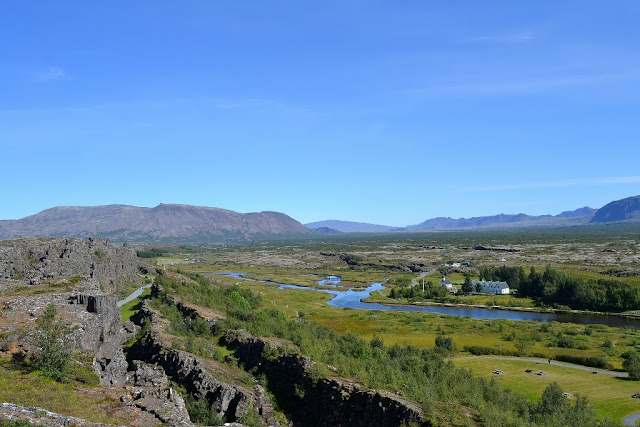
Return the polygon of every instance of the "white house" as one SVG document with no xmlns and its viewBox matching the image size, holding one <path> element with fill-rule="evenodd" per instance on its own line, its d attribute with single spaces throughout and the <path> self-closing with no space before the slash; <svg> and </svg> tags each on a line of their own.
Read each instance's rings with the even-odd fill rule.
<svg viewBox="0 0 640 427">
<path fill-rule="evenodd" d="M 450 293 L 457 293 L 457 289 L 453 286 L 452 282 L 445 278 L 447 277 L 443 276 L 441 282 L 440 281 L 440 286 L 445 286 Z"/>
<path fill-rule="evenodd" d="M 475 292 L 479 292 L 489 294 L 502 295 L 506 295 L 510 293 L 509 287 L 506 282 L 499 282 L 489 281 L 481 280 L 483 281 L 474 280 L 472 282 L 472 286 Z M 482 285 L 481 286 L 481 290 L 478 290 L 478 284 Z"/>
</svg>

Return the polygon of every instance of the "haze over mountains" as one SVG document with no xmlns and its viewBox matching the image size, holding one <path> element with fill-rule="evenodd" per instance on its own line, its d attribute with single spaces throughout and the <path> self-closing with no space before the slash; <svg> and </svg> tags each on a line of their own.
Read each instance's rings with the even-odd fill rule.
<svg viewBox="0 0 640 427">
<path fill-rule="evenodd" d="M 640 196 L 634 196 L 611 202 L 599 209 L 594 209 L 586 206 L 572 211 L 566 211 L 556 215 L 547 215 L 533 216 L 522 213 L 513 215 L 502 214 L 498 215 L 456 219 L 448 217 L 441 217 L 429 219 L 417 224 L 400 227 L 335 220 L 322 221 L 304 224 L 315 231 L 322 226 L 341 232 L 378 232 L 401 231 L 426 231 L 472 229 L 500 229 L 561 227 L 601 223 L 625 221 L 640 221 Z"/>
<path fill-rule="evenodd" d="M 0 220 L 0 239 L 34 236 L 65 237 L 105 237 L 118 241 L 152 241 L 205 243 L 220 241 L 242 241 L 267 238 L 278 238 L 360 232 L 374 233 L 389 232 L 412 232 L 446 230 L 549 228 L 626 221 L 640 221 L 640 195 L 611 202 L 598 210 L 586 207 L 553 215 L 530 216 L 525 214 L 509 215 L 503 214 L 470 218 L 432 218 L 418 224 L 399 228 L 390 226 L 337 220 L 320 221 L 304 225 L 283 213 L 273 212 L 241 213 L 218 208 L 173 204 L 161 204 L 153 208 L 124 205 L 112 205 L 88 207 L 55 207 L 18 220 Z"/>
</svg>

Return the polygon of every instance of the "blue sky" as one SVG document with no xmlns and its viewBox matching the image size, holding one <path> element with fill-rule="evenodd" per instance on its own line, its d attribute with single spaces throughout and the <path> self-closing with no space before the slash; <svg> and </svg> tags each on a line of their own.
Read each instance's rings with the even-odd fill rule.
<svg viewBox="0 0 640 427">
<path fill-rule="evenodd" d="M 302 222 L 339 219 L 403 226 L 439 216 L 466 217 L 504 213 L 554 214 L 584 206 L 600 207 L 609 201 L 640 194 L 640 3 L 636 1 L 451 1 L 447 2 L 285 1 L 212 2 L 208 1 L 8 1 L 0 3 L 0 174 L 3 189 L 0 219 L 16 219 L 59 205 L 129 204 L 139 206 L 178 203 L 220 207 L 243 212 L 269 210 L 282 211 Z"/>
</svg>

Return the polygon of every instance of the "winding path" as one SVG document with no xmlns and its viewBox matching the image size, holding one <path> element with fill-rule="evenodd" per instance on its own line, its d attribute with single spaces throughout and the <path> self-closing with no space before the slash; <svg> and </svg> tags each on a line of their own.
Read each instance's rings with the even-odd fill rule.
<svg viewBox="0 0 640 427">
<path fill-rule="evenodd" d="M 431 269 L 431 270 L 424 272 L 422 272 L 416 277 L 411 280 L 411 287 L 417 286 L 419 284 L 419 280 L 432 273 L 435 272 L 435 269 Z"/>
<path fill-rule="evenodd" d="M 154 278 L 152 276 L 152 282 L 149 284 L 142 286 L 138 288 L 128 296 L 121 300 L 116 303 L 117 307 L 120 307 L 129 302 L 140 296 L 144 291 L 144 289 L 150 288 L 152 286 Z"/>
</svg>

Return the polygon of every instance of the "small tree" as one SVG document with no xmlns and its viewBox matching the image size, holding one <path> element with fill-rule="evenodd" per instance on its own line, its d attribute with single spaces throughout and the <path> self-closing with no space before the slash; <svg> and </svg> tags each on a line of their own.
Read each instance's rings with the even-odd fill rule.
<svg viewBox="0 0 640 427">
<path fill-rule="evenodd" d="M 43 315 L 36 320 L 35 341 L 39 351 L 34 359 L 34 363 L 37 369 L 44 375 L 57 381 L 61 381 L 68 375 L 74 349 L 73 341 L 71 338 L 71 327 L 57 318 L 57 307 L 53 304 L 49 304 L 45 309 Z"/>
<path fill-rule="evenodd" d="M 629 378 L 636 380 L 640 379 L 640 355 L 634 351 L 629 351 L 622 355 L 624 359 L 623 364 L 623 368 L 628 372 Z"/>
<path fill-rule="evenodd" d="M 480 293 L 482 293 L 484 289 L 482 283 L 478 281 L 475 286 L 475 292 Z"/>
<path fill-rule="evenodd" d="M 446 337 L 441 335 L 436 337 L 435 342 L 435 346 L 436 350 L 442 353 L 453 355 L 458 351 L 457 347 L 453 341 L 451 337 Z"/>
<path fill-rule="evenodd" d="M 559 416 L 563 414 L 567 407 L 567 401 L 563 394 L 563 390 L 555 381 L 547 386 L 543 392 L 539 410 L 541 414 L 551 416 Z"/>
<path fill-rule="evenodd" d="M 465 276 L 465 278 L 464 282 L 461 287 L 461 289 L 462 293 L 467 294 L 471 293 L 473 290 L 473 286 L 471 280 L 469 276 Z"/>
</svg>

